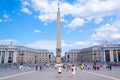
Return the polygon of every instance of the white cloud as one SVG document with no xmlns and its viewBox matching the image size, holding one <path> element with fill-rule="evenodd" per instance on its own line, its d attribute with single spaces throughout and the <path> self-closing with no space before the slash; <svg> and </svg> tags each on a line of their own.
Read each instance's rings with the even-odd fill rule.
<svg viewBox="0 0 120 80">
<path fill-rule="evenodd" d="M 87 21 L 91 21 L 93 18 L 93 16 L 90 16 L 86 18 Z"/>
<path fill-rule="evenodd" d="M 95 23 L 98 24 L 102 22 L 104 20 L 101 18 L 95 18 Z"/>
<path fill-rule="evenodd" d="M 24 45 L 32 48 L 40 49 L 44 49 L 55 50 L 56 42 L 55 40 L 47 40 L 49 41 L 45 40 L 40 40 L 38 41 Z"/>
<path fill-rule="evenodd" d="M 39 30 L 34 30 L 34 32 L 38 33 L 42 31 Z"/>
<path fill-rule="evenodd" d="M 63 40 L 61 46 L 63 47 L 67 47 L 67 45 Z"/>
<path fill-rule="evenodd" d="M 56 19 L 56 14 L 41 14 L 43 15 L 39 15 L 38 18 L 40 20 L 43 22 L 47 22 L 45 21 L 49 22 L 47 21 L 52 21 Z"/>
<path fill-rule="evenodd" d="M 23 7 L 24 5 L 25 7 L 30 5 L 29 2 L 25 1 L 23 1 L 22 3 Z"/>
<path fill-rule="evenodd" d="M 84 5 L 80 5 L 79 3 L 78 9 L 79 7 L 78 11 L 76 10 L 73 14 L 77 16 L 81 16 L 80 15 L 85 17 L 86 16 L 99 16 L 103 17 L 104 16 L 113 15 L 119 12 L 117 11 L 120 10 L 120 6 L 119 5 L 120 1 L 118 0 L 113 0 L 115 1 L 109 0 L 104 0 L 106 1 L 98 0 L 91 0 L 87 1 L 88 2 Z"/>
<path fill-rule="evenodd" d="M 120 38 L 120 33 L 119 29 L 120 31 L 120 26 L 119 25 L 120 19 L 118 19 L 116 20 L 110 24 L 108 23 L 105 24 L 105 25 L 98 27 L 100 28 L 95 29 L 95 34 L 94 32 L 88 40 L 80 41 L 76 41 L 68 42 L 70 41 L 63 42 L 66 44 L 65 48 L 68 49 L 77 49 L 84 48 L 92 46 L 104 44 L 104 40 L 105 42 L 106 40 L 114 43 L 114 41 L 115 41 L 119 42 Z M 81 30 L 80 31 L 81 33 Z"/>
<path fill-rule="evenodd" d="M 12 17 L 11 19 L 8 14 L 3 14 L 3 18 L 1 20 L 0 18 L 0 22 L 5 22 L 12 21 Z"/>
<path fill-rule="evenodd" d="M 74 42 L 70 44 L 69 43 L 69 47 L 74 48 L 80 48 L 78 49 L 88 46 L 90 43 L 87 41 L 77 41 L 75 42 Z"/>
<path fill-rule="evenodd" d="M 21 7 L 21 11 L 25 13 L 32 14 L 32 13 L 28 8 L 30 5 L 31 4 L 27 1 L 23 1 L 21 0 L 22 6 Z"/>
<path fill-rule="evenodd" d="M 77 41 L 71 42 L 62 40 L 61 43 L 62 41 L 61 45 L 62 51 L 62 57 L 66 51 L 72 49 L 79 49 L 89 47 L 95 45 L 96 45 L 100 44 L 94 41 Z M 57 52 L 55 52 L 56 50 L 56 40 L 41 40 L 31 43 L 29 43 L 25 45 L 23 46 L 25 46 L 37 49 L 46 49 L 55 53 Z"/>
<path fill-rule="evenodd" d="M 101 44 L 97 42 L 92 40 L 87 40 L 85 41 L 76 41 L 70 42 L 68 41 L 64 42 L 65 46 L 63 48 L 71 50 L 69 49 L 79 49 L 88 47 L 96 45 L 100 45 Z"/>
<path fill-rule="evenodd" d="M 0 45 L 9 45 L 12 41 L 13 45 L 19 44 L 18 43 L 18 41 L 13 39 L 2 39 L 4 40 L 0 40 Z"/>
<path fill-rule="evenodd" d="M 53 52 L 56 53 L 55 50 L 56 52 L 56 40 L 41 40 L 31 43 L 26 44 L 25 46 L 37 49 L 48 49 L 48 50 Z M 61 46 L 62 50 L 62 53 L 65 53 L 64 52 L 65 47 L 67 47 L 67 45 L 63 40 L 61 44 L 62 48 Z M 62 54 L 62 55 L 63 55 L 64 54 Z"/>
<path fill-rule="evenodd" d="M 91 37 L 92 38 L 99 41 L 101 40 L 105 40 L 106 42 L 106 40 L 110 41 L 114 40 L 112 41 L 116 40 L 120 40 L 120 30 L 119 32 L 120 28 L 119 24 L 120 20 L 115 20 L 114 22 L 110 24 L 108 23 L 104 25 L 99 27 L 100 28 L 95 29 L 95 33 L 92 34 Z"/>
<path fill-rule="evenodd" d="M 3 18 L 8 19 L 9 17 L 6 13 L 5 15 L 4 13 Z"/>
<path fill-rule="evenodd" d="M 87 0 L 76 0 L 82 5 L 83 5 L 87 3 L 89 1 Z"/>
<path fill-rule="evenodd" d="M 50 0 L 43 0 L 45 1 L 41 0 L 31 0 L 34 10 L 40 12 L 39 17 L 38 15 L 38 19 L 44 22 L 47 22 L 56 20 L 56 14 L 57 16 L 56 12 L 57 14 L 58 1 L 53 0 L 49 1 Z M 68 6 L 70 10 L 72 7 L 72 6 L 67 3 L 64 3 L 60 2 L 60 7 L 61 15 L 61 21 L 64 22 L 68 22 L 63 18 L 62 17 L 64 17 L 65 13 L 66 15 L 69 14 L 70 11 L 68 10 Z"/>
<path fill-rule="evenodd" d="M 34 10 L 40 12 L 39 16 L 38 14 L 38 19 L 44 22 L 48 22 L 51 21 L 56 20 L 56 14 L 57 10 L 56 5 L 57 7 L 57 2 L 55 1 L 41 0 L 31 0 Z"/>
<path fill-rule="evenodd" d="M 72 20 L 70 24 L 66 25 L 66 27 L 75 28 L 81 26 L 83 26 L 85 22 L 84 19 L 78 18 L 76 18 Z"/>
<path fill-rule="evenodd" d="M 94 20 L 95 23 L 98 24 L 102 22 L 104 18 L 103 17 L 111 16 L 115 16 L 117 17 L 120 13 L 120 4 L 119 6 L 120 0 L 77 0 L 77 2 L 74 1 L 74 4 L 69 3 L 64 0 L 61 0 L 60 2 L 61 20 L 63 22 L 68 23 L 65 27 L 75 28 L 81 26 L 83 26 L 86 22 L 84 21 L 88 20 L 88 22 L 92 20 Z M 63 41 L 62 46 L 66 47 L 77 48 L 94 45 L 96 45 L 100 43 L 96 41 L 105 40 L 113 40 L 120 39 L 120 28 L 119 24 L 120 20 L 115 20 L 117 21 L 113 22 L 112 23 L 113 19 L 111 24 L 107 22 L 105 25 L 101 26 L 94 31 L 96 32 L 92 34 L 91 37 L 92 40 L 86 41 L 77 41 L 70 43 L 64 42 Z M 22 5 L 32 6 L 35 11 L 39 13 L 37 17 L 35 17 L 44 22 L 52 21 L 56 20 L 57 6 L 57 0 L 31 0 L 32 5 L 29 5 L 26 3 Z M 55 49 L 55 43 L 57 43 L 53 40 L 54 41 L 44 41 L 43 40 L 29 44 L 30 46 L 34 45 L 33 46 L 41 48 L 51 49 Z M 70 19 L 67 17 L 69 19 L 65 19 L 66 15 L 67 16 L 69 15 L 71 16 Z M 70 34 L 70 31 L 67 31 L 68 35 Z M 70 21 L 72 18 L 73 20 L 71 22 Z M 82 30 L 78 31 L 81 32 L 81 31 Z"/>
<path fill-rule="evenodd" d="M 23 12 L 28 14 L 32 14 L 32 12 L 27 8 L 24 7 L 20 10 Z"/>
<path fill-rule="evenodd" d="M 113 0 L 115 1 L 111 0 L 83 0 L 85 1 L 81 0 L 77 0 L 76 3 L 74 0 L 74 4 L 70 4 L 70 3 L 64 1 L 60 1 L 60 9 L 61 13 L 61 17 L 64 21 L 64 16 L 71 15 L 73 16 L 71 17 L 74 17 L 86 19 L 90 17 L 92 18 L 90 19 L 95 19 L 95 21 L 97 24 L 101 22 L 102 21 L 102 17 L 113 15 L 114 15 L 118 14 L 119 16 L 120 10 L 120 4 L 119 6 L 120 0 Z M 57 5 L 58 1 L 56 0 L 31 0 L 32 6 L 34 9 L 34 10 L 39 12 L 39 14 L 38 19 L 45 22 L 49 21 L 53 21 L 56 20 Z M 97 19 L 95 18 L 98 17 Z M 71 24 L 70 27 L 72 24 L 71 22 Z M 76 25 L 78 25 L 77 23 Z"/>
<path fill-rule="evenodd" d="M 68 21 L 62 18 L 61 19 L 60 21 L 65 23 L 69 22 Z"/>
<path fill-rule="evenodd" d="M 26 46 L 38 49 L 44 49 L 55 50 L 56 48 L 56 40 L 41 40 L 31 43 L 29 43 L 24 46 Z M 62 41 L 61 46 L 63 47 L 67 45 L 64 41 Z"/>
<path fill-rule="evenodd" d="M 33 7 L 36 11 L 38 11 L 42 13 L 55 13 L 57 9 L 56 7 L 58 3 L 56 1 L 52 0 L 53 1 L 45 0 L 31 0 Z"/>
</svg>

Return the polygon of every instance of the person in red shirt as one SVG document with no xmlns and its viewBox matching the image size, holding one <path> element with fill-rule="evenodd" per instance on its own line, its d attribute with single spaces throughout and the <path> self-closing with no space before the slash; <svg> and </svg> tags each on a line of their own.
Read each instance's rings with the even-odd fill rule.
<svg viewBox="0 0 120 80">
<path fill-rule="evenodd" d="M 36 72 L 38 69 L 38 65 L 36 65 Z"/>
</svg>

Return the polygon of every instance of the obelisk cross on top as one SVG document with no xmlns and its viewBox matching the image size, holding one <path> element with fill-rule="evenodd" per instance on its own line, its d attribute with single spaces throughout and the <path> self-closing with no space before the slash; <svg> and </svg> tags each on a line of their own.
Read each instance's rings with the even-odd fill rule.
<svg viewBox="0 0 120 80">
<path fill-rule="evenodd" d="M 56 64 L 61 64 L 61 37 L 60 24 L 60 13 L 59 4 L 58 2 L 58 6 L 57 17 L 57 39 L 56 52 Z"/>
</svg>

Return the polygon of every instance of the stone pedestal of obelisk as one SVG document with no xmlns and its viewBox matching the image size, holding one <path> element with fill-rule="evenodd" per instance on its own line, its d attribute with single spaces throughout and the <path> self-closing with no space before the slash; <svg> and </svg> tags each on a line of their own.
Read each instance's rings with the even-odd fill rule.
<svg viewBox="0 0 120 80">
<path fill-rule="evenodd" d="M 61 39 L 60 26 L 60 16 L 59 5 L 58 3 L 58 7 L 57 18 L 57 36 L 56 49 L 56 65 L 61 65 Z"/>
</svg>

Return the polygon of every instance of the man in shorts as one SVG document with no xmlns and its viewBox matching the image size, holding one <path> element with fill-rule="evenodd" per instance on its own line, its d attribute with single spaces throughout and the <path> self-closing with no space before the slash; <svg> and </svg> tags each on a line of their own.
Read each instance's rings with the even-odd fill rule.
<svg viewBox="0 0 120 80">
<path fill-rule="evenodd" d="M 58 66 L 58 77 L 60 78 L 62 74 L 62 67 L 60 66 Z"/>
</svg>

